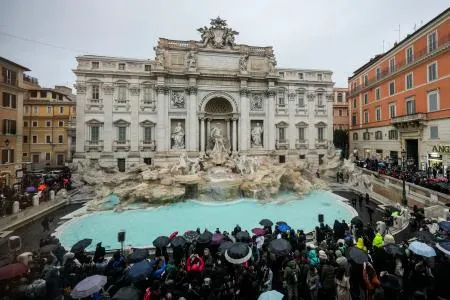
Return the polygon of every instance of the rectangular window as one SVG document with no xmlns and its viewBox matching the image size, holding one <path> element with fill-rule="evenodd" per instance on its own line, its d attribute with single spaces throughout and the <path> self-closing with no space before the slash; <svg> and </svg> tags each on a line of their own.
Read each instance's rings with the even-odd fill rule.
<svg viewBox="0 0 450 300">
<path fill-rule="evenodd" d="M 33 106 L 33 113 L 37 114 L 38 112 L 38 107 L 37 106 Z"/>
<path fill-rule="evenodd" d="M 3 67 L 2 71 L 3 77 L 3 82 L 7 84 L 13 85 L 17 85 L 17 73 L 11 70 L 4 67 Z"/>
<path fill-rule="evenodd" d="M 317 96 L 317 105 L 319 106 L 323 106 L 323 95 L 322 93 L 318 93 Z"/>
<path fill-rule="evenodd" d="M 62 115 L 64 112 L 64 106 L 60 106 L 60 109 L 59 110 Z"/>
<path fill-rule="evenodd" d="M 45 159 L 46 161 L 50 161 L 51 159 L 51 153 L 48 153 L 48 151 L 45 155 Z"/>
<path fill-rule="evenodd" d="M 33 121 L 32 123 L 32 127 L 38 127 L 38 122 L 37 121 Z"/>
<path fill-rule="evenodd" d="M 432 52 L 432 51 L 436 50 L 437 46 L 437 35 L 436 31 L 434 31 L 428 34 L 428 52 Z"/>
<path fill-rule="evenodd" d="M 377 107 L 375 110 L 376 120 L 377 121 L 381 121 L 381 107 Z"/>
<path fill-rule="evenodd" d="M 278 128 L 278 138 L 280 142 L 285 142 L 285 128 Z"/>
<path fill-rule="evenodd" d="M 413 46 L 412 46 L 406 49 L 406 60 L 407 64 L 411 64 L 412 63 L 414 58 L 413 55 Z"/>
<path fill-rule="evenodd" d="M 364 103 L 365 105 L 368 104 L 368 93 L 364 93 L 363 99 L 364 97 Z"/>
<path fill-rule="evenodd" d="M 126 101 L 126 87 L 124 86 L 119 86 L 118 89 L 118 100 L 124 101 L 125 99 Z"/>
<path fill-rule="evenodd" d="M 363 140 L 370 140 L 370 136 L 369 132 L 364 132 L 363 135 Z"/>
<path fill-rule="evenodd" d="M 36 135 L 33 135 L 32 138 L 32 143 L 34 144 L 38 143 L 38 140 Z"/>
<path fill-rule="evenodd" d="M 354 127 L 357 123 L 357 116 L 356 115 L 352 115 L 352 124 Z"/>
<path fill-rule="evenodd" d="M 153 128 L 149 127 L 144 127 L 144 140 L 146 143 L 146 144 L 150 143 L 152 139 L 151 130 Z"/>
<path fill-rule="evenodd" d="M 428 71 L 427 69 L 428 75 L 428 82 L 429 82 L 433 81 L 437 79 L 437 64 L 436 62 L 432 62 L 434 63 L 428 65 Z"/>
<path fill-rule="evenodd" d="M 52 111 L 52 106 L 47 106 L 47 113 L 51 113 Z"/>
<path fill-rule="evenodd" d="M 395 81 L 391 81 L 389 84 L 389 95 L 394 95 L 395 93 Z"/>
<path fill-rule="evenodd" d="M 40 159 L 40 155 L 38 154 L 33 154 L 32 157 L 32 162 L 35 163 L 39 163 Z"/>
<path fill-rule="evenodd" d="M 381 67 L 377 67 L 376 70 L 376 79 L 379 80 L 381 79 L 382 75 Z"/>
<path fill-rule="evenodd" d="M 46 121 L 46 127 L 51 127 L 52 126 L 51 121 Z"/>
<path fill-rule="evenodd" d="M 379 87 L 375 89 L 375 98 L 376 100 L 380 100 L 381 98 L 381 90 Z"/>
<path fill-rule="evenodd" d="M 283 97 L 279 97 L 278 100 L 278 105 L 284 106 L 285 104 L 285 98 Z"/>
<path fill-rule="evenodd" d="M 60 127 L 64 127 L 64 121 L 58 121 L 58 126 Z"/>
<path fill-rule="evenodd" d="M 99 69 L 99 62 L 92 62 L 92 66 L 91 64 L 92 68 L 93 69 Z"/>
<path fill-rule="evenodd" d="M 16 134 L 16 120 L 11 120 L 3 119 L 3 134 L 7 134 L 14 135 Z"/>
<path fill-rule="evenodd" d="M 364 76 L 364 86 L 368 86 L 369 83 L 368 76 L 366 73 Z"/>
<path fill-rule="evenodd" d="M 357 106 L 357 100 L 355 99 L 353 99 L 353 108 L 356 108 Z"/>
<path fill-rule="evenodd" d="M 318 130 L 318 141 L 323 141 L 324 139 L 324 129 L 323 127 L 319 127 Z"/>
<path fill-rule="evenodd" d="M 24 106 L 24 112 L 25 114 L 29 114 L 29 106 Z"/>
<path fill-rule="evenodd" d="M 144 70 L 148 72 L 151 71 L 151 65 L 145 65 L 144 68 Z"/>
<path fill-rule="evenodd" d="M 49 144 L 51 143 L 51 136 L 47 135 L 46 136 L 46 143 Z"/>
<path fill-rule="evenodd" d="M 339 108 L 338 112 L 338 116 L 340 116 L 341 117 L 343 113 L 341 108 L 340 110 Z"/>
<path fill-rule="evenodd" d="M 14 149 L 3 149 L 2 152 L 2 164 L 13 163 L 14 163 Z"/>
<path fill-rule="evenodd" d="M 411 72 L 406 75 L 406 81 L 405 79 L 406 85 L 406 89 L 408 90 L 413 88 L 413 73 Z"/>
<path fill-rule="evenodd" d="M 17 106 L 16 95 L 4 92 L 3 95 L 2 105 L 3 107 L 16 109 Z"/>
<path fill-rule="evenodd" d="M 144 103 L 151 103 L 152 97 L 152 89 L 149 87 L 144 87 L 143 90 L 143 99 Z"/>
<path fill-rule="evenodd" d="M 318 81 L 322 81 L 322 74 L 317 74 L 317 79 Z"/>
<path fill-rule="evenodd" d="M 282 78 L 284 78 L 284 72 L 279 72 L 279 76 Z"/>
<path fill-rule="evenodd" d="M 365 124 L 369 123 L 369 113 L 366 109 L 364 112 L 364 122 Z"/>
<path fill-rule="evenodd" d="M 415 102 L 414 98 L 409 98 L 407 99 L 406 100 L 406 111 L 408 115 L 415 114 L 416 110 L 415 112 Z"/>
<path fill-rule="evenodd" d="M 395 58 L 396 57 L 392 58 L 389 61 L 389 69 L 390 73 L 391 73 L 395 72 Z"/>
<path fill-rule="evenodd" d="M 304 141 L 305 139 L 305 131 L 304 129 L 306 128 L 300 127 L 298 129 L 298 137 L 299 141 Z"/>
<path fill-rule="evenodd" d="M 430 139 L 437 139 L 439 138 L 438 133 L 438 126 L 431 126 L 430 129 Z"/>
<path fill-rule="evenodd" d="M 94 100 L 98 100 L 99 98 L 99 85 L 93 85 L 92 88 L 92 99 Z"/>
<path fill-rule="evenodd" d="M 304 102 L 304 98 L 303 94 L 299 95 L 298 96 L 298 100 L 297 105 L 298 107 L 302 107 L 305 106 Z"/>
<path fill-rule="evenodd" d="M 64 164 L 64 154 L 57 154 L 57 165 L 61 165 L 60 166 Z"/>
<path fill-rule="evenodd" d="M 119 70 L 125 70 L 125 63 L 120 63 L 118 64 Z"/>
<path fill-rule="evenodd" d="M 40 91 L 40 97 L 43 98 L 47 98 L 47 91 Z"/>
<path fill-rule="evenodd" d="M 428 112 L 433 112 L 439 110 L 439 95 L 438 90 L 434 90 L 427 93 L 428 103 Z"/>
<path fill-rule="evenodd" d="M 28 143 L 28 136 L 23 136 L 23 143 Z"/>
<path fill-rule="evenodd" d="M 91 141 L 96 142 L 100 141 L 99 140 L 99 127 L 97 126 L 92 126 L 91 128 L 90 126 L 91 140 Z"/>
<path fill-rule="evenodd" d="M 37 91 L 31 91 L 30 93 L 30 97 L 33 98 L 37 98 Z"/>
<path fill-rule="evenodd" d="M 298 73 L 298 79 L 303 80 L 304 78 L 304 77 L 303 73 Z"/>
<path fill-rule="evenodd" d="M 388 134 L 389 138 L 389 140 L 397 140 L 398 138 L 398 131 L 394 129 L 393 130 L 389 130 Z"/>
<path fill-rule="evenodd" d="M 62 144 L 63 142 L 64 144 L 64 139 L 63 135 L 59 135 L 58 138 L 58 143 Z"/>
<path fill-rule="evenodd" d="M 57 94 L 54 92 L 52 92 L 52 99 L 56 99 L 57 98 Z"/>
<path fill-rule="evenodd" d="M 24 121 L 24 127 L 28 127 L 28 121 Z"/>
<path fill-rule="evenodd" d="M 381 140 L 383 139 L 383 135 L 382 131 L 376 131 L 375 134 L 375 139 L 377 140 Z"/>
<path fill-rule="evenodd" d="M 126 127 L 118 127 L 118 142 L 121 143 L 125 143 L 126 141 Z"/>
<path fill-rule="evenodd" d="M 389 103 L 389 114 L 390 118 L 392 118 L 396 117 L 396 105 L 395 103 L 391 103 L 390 105 Z"/>
</svg>

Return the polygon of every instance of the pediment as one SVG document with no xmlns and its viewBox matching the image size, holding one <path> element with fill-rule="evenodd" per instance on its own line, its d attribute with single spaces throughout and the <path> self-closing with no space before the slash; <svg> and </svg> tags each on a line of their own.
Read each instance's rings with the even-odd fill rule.
<svg viewBox="0 0 450 300">
<path fill-rule="evenodd" d="M 321 121 L 321 122 L 316 123 L 315 126 L 316 127 L 327 127 L 327 124 L 326 123 Z"/>
<path fill-rule="evenodd" d="M 140 125 L 143 127 L 153 127 L 157 124 L 149 120 L 145 120 L 141 122 L 140 121 Z"/>
<path fill-rule="evenodd" d="M 285 128 L 289 127 L 289 124 L 286 122 L 282 121 L 276 124 L 277 129 L 278 128 Z"/>
<path fill-rule="evenodd" d="M 295 124 L 295 126 L 299 128 L 303 128 L 308 127 L 308 123 L 304 122 L 305 121 L 301 121 Z"/>
<path fill-rule="evenodd" d="M 102 125 L 103 123 L 103 122 L 96 119 L 92 119 L 88 121 L 86 121 L 87 126 L 88 125 Z"/>
<path fill-rule="evenodd" d="M 130 124 L 131 123 L 127 121 L 122 119 L 120 119 L 113 122 L 114 127 L 115 126 L 119 126 L 117 127 L 124 126 L 129 126 Z"/>
</svg>

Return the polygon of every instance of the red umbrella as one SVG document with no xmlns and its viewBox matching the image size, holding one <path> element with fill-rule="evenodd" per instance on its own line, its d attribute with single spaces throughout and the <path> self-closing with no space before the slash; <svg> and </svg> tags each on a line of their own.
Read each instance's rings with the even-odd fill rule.
<svg viewBox="0 0 450 300">
<path fill-rule="evenodd" d="M 178 231 L 173 232 L 169 237 L 169 240 L 173 240 L 178 234 Z"/>
<path fill-rule="evenodd" d="M 1 267 L 0 270 L 0 280 L 10 279 L 21 275 L 28 271 L 28 267 L 22 263 L 13 263 L 15 264 L 11 264 Z"/>
<path fill-rule="evenodd" d="M 47 187 L 48 186 L 44 184 L 40 184 L 38 187 L 38 190 L 41 191 L 45 190 Z"/>
<path fill-rule="evenodd" d="M 260 228 L 254 228 L 251 230 L 256 236 L 260 236 L 265 235 L 266 231 L 264 229 Z"/>
</svg>

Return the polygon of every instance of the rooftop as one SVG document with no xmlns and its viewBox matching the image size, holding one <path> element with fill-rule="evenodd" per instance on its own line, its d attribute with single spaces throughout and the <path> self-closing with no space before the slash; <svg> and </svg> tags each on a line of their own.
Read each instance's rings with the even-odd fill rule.
<svg viewBox="0 0 450 300">
<path fill-rule="evenodd" d="M 26 67 L 23 66 L 7 59 L 3 57 L 0 56 L 0 62 L 3 62 L 14 66 L 21 69 L 21 70 L 26 71 L 32 71 Z"/>
</svg>

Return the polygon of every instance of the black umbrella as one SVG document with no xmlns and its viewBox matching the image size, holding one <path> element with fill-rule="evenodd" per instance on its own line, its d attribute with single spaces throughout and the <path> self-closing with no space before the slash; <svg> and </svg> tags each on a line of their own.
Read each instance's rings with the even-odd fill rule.
<svg viewBox="0 0 450 300">
<path fill-rule="evenodd" d="M 233 264 L 241 264 L 249 260 L 250 259 L 252 255 L 252 251 L 250 247 L 245 243 L 235 243 L 229 248 L 225 251 L 225 259 L 229 262 Z"/>
<path fill-rule="evenodd" d="M 84 251 L 87 247 L 91 245 L 92 241 L 92 239 L 86 239 L 88 238 L 81 240 L 74 244 L 71 249 L 71 252 L 74 253 L 81 251 Z"/>
<path fill-rule="evenodd" d="M 239 232 L 235 235 L 235 237 L 237 242 L 249 242 L 250 240 L 250 236 L 248 232 L 246 231 L 241 231 Z"/>
<path fill-rule="evenodd" d="M 273 222 L 271 220 L 267 219 L 263 219 L 258 223 L 261 225 L 266 227 L 270 227 L 273 226 Z"/>
<path fill-rule="evenodd" d="M 170 243 L 170 239 L 166 236 L 160 236 L 153 241 L 153 245 L 157 248 L 161 248 L 165 247 Z"/>
<path fill-rule="evenodd" d="M 387 274 L 380 277 L 380 283 L 383 288 L 386 289 L 390 290 L 395 291 L 401 290 L 402 286 L 401 283 L 400 278 L 394 275 L 390 274 Z"/>
<path fill-rule="evenodd" d="M 140 290 L 133 286 L 127 286 L 121 288 L 116 292 L 112 298 L 112 300 L 137 300 L 142 299 L 142 296 Z"/>
<path fill-rule="evenodd" d="M 363 263 L 368 261 L 368 257 L 367 253 L 366 253 L 360 249 L 355 247 L 352 247 L 349 252 L 348 257 L 349 255 L 349 259 L 358 264 L 363 264 Z"/>
<path fill-rule="evenodd" d="M 387 253 L 394 256 L 397 255 L 404 255 L 404 253 L 403 249 L 399 246 L 395 244 L 390 244 L 383 246 L 383 248 L 386 252 Z"/>
<path fill-rule="evenodd" d="M 352 224 L 356 226 L 357 227 L 363 227 L 364 225 L 364 223 L 361 217 L 357 216 L 356 215 L 353 219 L 352 217 L 351 224 Z"/>
<path fill-rule="evenodd" d="M 218 248 L 221 254 L 224 254 L 228 248 L 229 249 L 233 244 L 233 242 L 229 241 L 224 241 L 220 244 L 219 248 Z"/>
<path fill-rule="evenodd" d="M 181 247 L 185 246 L 186 242 L 187 243 L 186 239 L 182 236 L 176 236 L 171 242 L 172 247 Z"/>
<path fill-rule="evenodd" d="M 284 239 L 274 239 L 276 240 L 272 240 L 269 244 L 269 248 L 273 254 L 274 253 L 276 255 L 283 256 L 288 254 L 291 252 L 292 248 L 291 244 L 286 240 Z"/>
<path fill-rule="evenodd" d="M 197 241 L 197 243 L 206 244 L 210 243 L 212 239 L 212 233 L 208 232 L 210 231 L 206 231 L 204 232 L 198 236 Z"/>
<path fill-rule="evenodd" d="M 414 237 L 418 240 L 425 243 L 432 243 L 436 242 L 436 238 L 433 234 L 428 231 L 418 231 L 414 233 L 413 232 L 413 237 Z"/>
<path fill-rule="evenodd" d="M 55 244 L 49 244 L 44 246 L 39 249 L 39 252 L 44 253 L 49 253 L 56 249 L 59 246 Z"/>
<path fill-rule="evenodd" d="M 127 259 L 128 263 L 136 263 L 141 261 L 149 257 L 149 253 L 147 249 L 134 249 L 132 253 L 127 256 Z"/>
<path fill-rule="evenodd" d="M 195 231 L 189 231 L 185 232 L 183 236 L 186 240 L 186 241 L 191 243 L 199 237 L 199 233 L 198 233 Z"/>
</svg>

